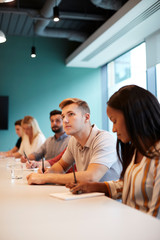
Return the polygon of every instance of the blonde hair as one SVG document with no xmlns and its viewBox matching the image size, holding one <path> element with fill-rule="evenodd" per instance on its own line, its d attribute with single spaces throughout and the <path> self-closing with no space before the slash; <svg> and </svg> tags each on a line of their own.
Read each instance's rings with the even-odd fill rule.
<svg viewBox="0 0 160 240">
<path fill-rule="evenodd" d="M 34 138 L 40 133 L 42 133 L 40 129 L 39 125 L 36 119 L 31 116 L 25 116 L 23 120 L 22 121 L 22 127 L 24 123 L 25 124 L 26 124 L 32 127 L 33 134 L 33 138 Z"/>
<path fill-rule="evenodd" d="M 68 99 L 64 99 L 59 105 L 60 108 L 62 109 L 66 106 L 74 103 L 75 104 L 81 109 L 83 113 L 89 113 L 90 115 L 90 109 L 87 103 L 87 102 L 84 101 L 80 99 L 76 98 L 66 98 Z"/>
</svg>

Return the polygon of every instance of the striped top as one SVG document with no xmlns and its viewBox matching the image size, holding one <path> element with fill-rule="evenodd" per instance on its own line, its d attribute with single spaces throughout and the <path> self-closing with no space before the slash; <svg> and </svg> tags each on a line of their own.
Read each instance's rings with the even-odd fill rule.
<svg viewBox="0 0 160 240">
<path fill-rule="evenodd" d="M 160 219 L 160 157 L 155 159 L 150 159 L 144 156 L 140 163 L 135 164 L 135 153 L 132 160 L 125 173 L 123 181 L 121 180 L 105 182 L 108 189 L 109 196 L 114 199 L 122 198 L 122 202 L 127 205 L 147 213 Z"/>
</svg>

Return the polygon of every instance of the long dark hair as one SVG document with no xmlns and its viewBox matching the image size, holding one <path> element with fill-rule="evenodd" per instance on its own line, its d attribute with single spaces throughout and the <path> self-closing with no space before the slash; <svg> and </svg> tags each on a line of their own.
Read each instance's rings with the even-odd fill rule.
<svg viewBox="0 0 160 240">
<path fill-rule="evenodd" d="M 119 110 L 123 113 L 125 120 L 126 128 L 132 142 L 127 143 L 123 143 L 119 140 L 117 140 L 117 153 L 123 167 L 121 176 L 122 178 L 127 167 L 131 161 L 135 148 L 142 154 L 150 158 L 160 156 L 160 150 L 155 148 L 156 142 L 160 140 L 160 105 L 156 97 L 148 91 L 142 88 L 135 85 L 129 85 L 119 89 L 119 90 L 112 95 L 107 103 L 109 107 Z"/>
</svg>

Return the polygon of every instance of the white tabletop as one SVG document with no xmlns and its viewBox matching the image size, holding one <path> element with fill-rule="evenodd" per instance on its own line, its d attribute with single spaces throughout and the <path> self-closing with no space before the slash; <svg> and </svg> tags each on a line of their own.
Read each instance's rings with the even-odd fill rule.
<svg viewBox="0 0 160 240">
<path fill-rule="evenodd" d="M 49 196 L 50 193 L 68 191 L 64 186 L 40 185 L 42 186 L 28 185 L 26 179 L 11 181 L 10 173 L 10 169 L 6 167 L 6 160 L 0 160 L 0 240 L 48 240 L 52 239 L 57 240 L 71 239 L 78 240 L 102 239 L 115 240 L 160 240 L 160 221 L 148 215 L 104 196 L 92 198 L 66 201 L 55 198 Z M 24 176 L 30 172 L 24 171 Z"/>
</svg>

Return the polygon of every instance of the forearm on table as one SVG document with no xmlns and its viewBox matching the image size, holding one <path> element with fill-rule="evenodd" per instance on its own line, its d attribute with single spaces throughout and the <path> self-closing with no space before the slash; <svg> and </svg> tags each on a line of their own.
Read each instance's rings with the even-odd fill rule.
<svg viewBox="0 0 160 240">
<path fill-rule="evenodd" d="M 48 183 L 55 184 L 60 184 L 64 185 L 70 182 L 74 182 L 74 177 L 72 173 L 68 174 L 58 173 L 47 173 L 43 175 L 41 175 L 42 183 L 44 184 Z"/>
<path fill-rule="evenodd" d="M 71 173 L 64 174 L 70 166 L 71 165 L 67 163 L 61 158 L 58 162 L 54 164 L 51 168 L 46 170 L 44 174 L 31 174 L 28 178 L 29 185 L 30 184 L 44 184 L 48 183 L 55 184 L 64 184 L 73 183 L 75 182 L 74 175 L 75 174 Z M 108 168 L 102 165 L 98 164 L 90 164 L 87 169 L 86 171 L 79 171 L 75 173 L 77 182 L 99 182 L 107 170 Z"/>
<path fill-rule="evenodd" d="M 16 158 L 20 158 L 22 155 L 18 152 L 14 153 L 13 152 L 13 156 Z"/>
<path fill-rule="evenodd" d="M 99 182 L 100 180 L 104 175 L 108 168 L 102 165 L 98 164 L 91 164 L 87 167 L 89 168 L 85 171 L 79 171 L 74 174 L 76 174 L 76 178 L 78 182 L 84 181 L 87 182 Z M 61 159 L 61 160 L 54 164 L 47 172 L 50 173 L 54 173 L 53 178 L 54 179 L 56 178 L 56 183 L 60 183 L 64 184 L 75 181 L 74 180 L 74 176 L 73 173 L 63 174 L 62 174 L 66 172 L 70 166 Z M 58 175 L 56 176 L 55 174 L 58 174 Z M 61 173 L 59 174 L 57 173 Z"/>
<path fill-rule="evenodd" d="M 15 153 L 19 150 L 18 149 L 16 146 L 14 147 L 10 150 L 9 149 L 8 153 Z"/>
<path fill-rule="evenodd" d="M 35 174 L 37 173 L 30 174 L 30 176 L 28 178 L 28 183 L 31 184 L 44 184 L 48 183 L 53 184 L 60 184 L 64 185 L 69 183 L 73 183 L 75 182 L 74 175 L 73 173 L 69 173 L 65 174 L 61 165 L 58 161 L 56 164 L 55 164 L 43 174 Z M 80 171 L 75 173 L 77 182 L 99 182 L 100 178 L 104 175 L 101 176 L 99 172 L 100 171 L 96 171 L 95 165 L 93 165 L 90 167 L 85 171 Z M 62 163 L 63 165 L 63 160 Z M 92 176 L 97 176 L 95 177 Z"/>
<path fill-rule="evenodd" d="M 61 162 L 56 162 L 56 163 L 52 165 L 50 169 L 49 168 L 47 172 L 50 173 L 56 173 L 54 174 L 59 173 L 57 174 L 61 173 L 59 174 L 65 173 L 65 171 L 63 167 L 60 163 Z M 51 164 L 47 161 L 45 162 L 48 162 L 49 166 Z"/>
<path fill-rule="evenodd" d="M 62 173 L 56 173 L 50 172 L 50 168 L 48 172 L 49 173 L 44 174 L 44 176 L 42 176 L 42 177 L 45 182 L 44 183 L 62 184 L 66 184 L 69 183 L 74 182 L 74 177 L 73 173 L 64 174 Z M 91 176 L 92 174 L 87 171 L 86 171 L 75 172 L 76 176 L 77 182 L 81 182 L 83 181 L 88 182 L 92 182 L 92 176 Z"/>
</svg>

